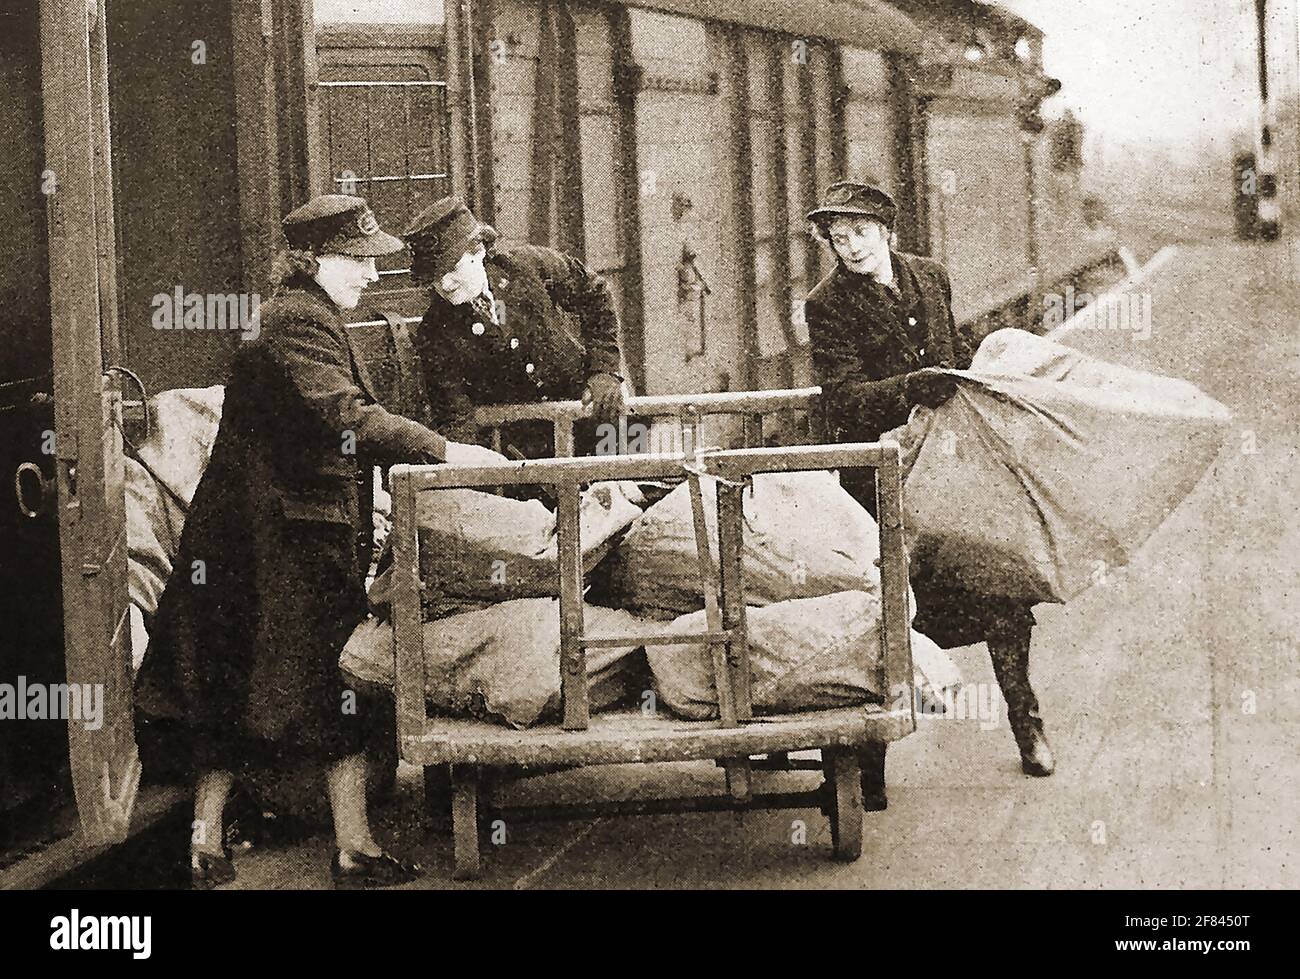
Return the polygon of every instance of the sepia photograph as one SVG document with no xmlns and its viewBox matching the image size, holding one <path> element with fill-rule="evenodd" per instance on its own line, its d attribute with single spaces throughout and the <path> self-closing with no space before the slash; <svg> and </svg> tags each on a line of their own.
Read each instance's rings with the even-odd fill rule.
<svg viewBox="0 0 1300 979">
<path fill-rule="evenodd" d="M 1032 942 L 1047 925 L 1109 957 L 1140 950 L 1250 953 L 1254 918 L 1243 898 L 1300 886 L 1300 16 L 1296 0 L 33 0 L 5 0 L 0 13 L 0 217 L 0 895 L 41 897 L 5 942 L 142 959 L 201 931 L 191 914 L 275 918 L 251 892 L 222 912 L 174 891 L 887 891 L 907 900 L 873 919 L 918 943 L 951 914 L 941 892 L 983 892 L 987 914 Z M 412 900 L 333 897 L 388 931 Z M 1112 895 L 1078 915 L 1057 902 Z"/>
</svg>

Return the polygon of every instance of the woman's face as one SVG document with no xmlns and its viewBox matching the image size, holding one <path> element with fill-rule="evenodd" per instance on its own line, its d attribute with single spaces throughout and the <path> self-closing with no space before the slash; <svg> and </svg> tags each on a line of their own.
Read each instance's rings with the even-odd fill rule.
<svg viewBox="0 0 1300 979">
<path fill-rule="evenodd" d="M 870 218 L 842 216 L 834 219 L 828 229 L 830 242 L 840 259 L 849 270 L 861 274 L 873 274 L 889 261 L 889 233 L 881 222 Z"/>
<path fill-rule="evenodd" d="M 319 270 L 315 279 L 342 311 L 355 309 L 365 288 L 379 279 L 374 258 L 362 258 L 333 254 L 323 254 L 318 257 Z"/>
<path fill-rule="evenodd" d="M 480 244 L 474 251 L 464 253 L 454 269 L 444 275 L 435 285 L 435 289 L 445 300 L 454 305 L 466 303 L 480 296 L 486 291 L 488 283 L 484 262 L 487 250 Z"/>
</svg>

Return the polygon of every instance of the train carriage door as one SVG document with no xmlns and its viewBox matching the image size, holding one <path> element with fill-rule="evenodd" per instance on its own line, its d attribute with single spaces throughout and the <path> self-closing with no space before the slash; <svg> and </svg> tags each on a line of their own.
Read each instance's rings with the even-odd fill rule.
<svg viewBox="0 0 1300 979">
<path fill-rule="evenodd" d="M 625 173 L 624 181 L 634 181 L 640 234 L 640 283 L 643 295 L 646 394 L 717 390 L 742 386 L 737 376 L 744 359 L 738 352 L 738 319 L 724 243 L 735 239 L 724 154 L 727 131 L 725 99 L 721 94 L 718 67 L 729 64 L 722 33 L 699 20 L 629 8 L 631 83 L 634 88 L 636 174 Z"/>
<path fill-rule="evenodd" d="M 794 87 L 790 60 L 794 50 L 782 36 L 746 30 L 740 36 L 740 56 L 745 69 L 746 92 L 741 93 L 747 108 L 753 224 L 753 309 L 758 353 L 755 386 L 762 388 L 791 388 L 795 386 L 791 352 L 796 345 L 791 304 L 791 267 L 789 195 L 789 144 L 787 140 L 787 87 Z"/>
<path fill-rule="evenodd" d="M 40 19 L 38 0 L 24 0 L 0 12 L 0 86 L 10 97 L 0 101 L 0 149 L 6 162 L 0 199 L 0 222 L 9 232 L 0 239 L 0 309 L 5 310 L 4 343 L 0 348 L 0 563 L 0 682 L 13 685 L 19 675 L 30 681 L 60 683 L 66 680 L 63 652 L 61 581 L 53 448 L 52 362 L 45 199 L 30 179 L 46 171 L 42 138 Z M 67 735 L 57 722 L 0 721 L 0 859 L 20 832 L 23 812 L 46 811 L 71 801 Z"/>
<path fill-rule="evenodd" d="M 1018 90 L 1014 80 L 958 69 L 951 88 L 928 99 L 925 151 L 930 191 L 928 212 L 933 256 L 948 268 L 952 281 L 955 317 L 960 322 L 1030 290 L 1027 271 L 1030 242 L 1026 215 L 1029 190 L 1023 143 L 1015 111 Z"/>
<path fill-rule="evenodd" d="M 97 3 L 41 3 L 41 43 L 46 165 L 58 185 L 47 198 L 54 374 L 56 459 L 67 682 L 63 705 L 67 718 L 73 784 L 84 841 L 91 844 L 121 840 L 126 836 L 140 773 L 132 722 L 132 681 L 128 609 L 120 394 L 116 379 L 104 371 L 118 360 L 116 260 L 107 85 L 107 30 L 104 0 Z"/>
<path fill-rule="evenodd" d="M 826 57 L 823 47 L 802 37 L 788 40 L 782 52 L 783 74 L 785 157 L 785 210 L 788 217 L 788 274 L 791 329 L 794 343 L 789 350 L 790 380 L 796 387 L 812 384 L 812 369 L 808 345 L 809 339 L 803 315 L 803 299 L 819 280 L 823 257 L 816 236 L 811 234 L 805 215 L 816 206 L 819 194 L 818 148 L 824 149 L 831 131 L 829 124 L 819 132 L 817 73 L 825 71 Z"/>
<path fill-rule="evenodd" d="M 805 70 L 799 72 L 800 94 L 807 130 L 803 179 L 807 184 L 805 204 L 800 210 L 800 219 L 815 207 L 825 189 L 844 176 L 845 156 L 842 103 L 838 93 L 840 74 L 840 56 L 837 48 L 827 43 L 810 43 L 807 50 L 808 61 Z M 834 267 L 834 260 L 828 249 L 815 236 L 808 238 L 809 246 L 806 255 L 806 285 L 809 290 Z"/>
<path fill-rule="evenodd" d="M 616 30 L 607 8 L 590 4 L 570 4 L 568 8 L 572 19 L 576 103 L 568 111 L 577 111 L 577 138 L 581 159 L 581 187 L 582 255 L 586 264 L 605 279 L 613 293 L 621 324 L 628 324 L 631 302 L 627 278 L 631 262 L 625 238 L 626 222 L 623 194 L 625 180 L 620 110 L 615 86 Z M 624 338 L 620 348 L 626 353 L 628 347 Z"/>
<path fill-rule="evenodd" d="M 423 207 L 453 191 L 449 107 L 441 25 L 320 24 L 317 30 L 321 163 L 320 185 L 324 192 L 354 194 L 368 199 L 380 225 L 398 234 Z M 369 310 L 392 309 L 409 316 L 422 314 L 428 297 L 409 277 L 409 251 L 377 260 L 381 281 L 365 294 L 364 307 Z"/>
<path fill-rule="evenodd" d="M 890 72 L 886 56 L 879 51 L 845 47 L 840 50 L 845 94 L 845 125 L 847 144 L 847 179 L 872 183 L 882 187 L 898 200 L 899 189 L 897 185 L 898 155 L 896 121 L 890 87 Z"/>
</svg>

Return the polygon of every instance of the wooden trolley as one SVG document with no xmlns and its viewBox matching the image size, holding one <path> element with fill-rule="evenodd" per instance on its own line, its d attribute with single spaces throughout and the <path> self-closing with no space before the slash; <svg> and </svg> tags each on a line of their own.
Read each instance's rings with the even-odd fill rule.
<svg viewBox="0 0 1300 979">
<path fill-rule="evenodd" d="M 678 418 L 689 452 L 533 460 L 483 467 L 398 465 L 392 469 L 394 572 L 393 613 L 399 753 L 406 762 L 449 773 L 455 879 L 475 879 L 480 873 L 480 827 L 496 814 L 517 819 L 724 809 L 819 808 L 830 818 L 835 859 L 854 860 L 861 854 L 863 809 L 858 750 L 901 738 L 915 730 L 907 586 L 907 558 L 902 540 L 900 448 L 892 443 L 703 450 L 702 418 L 714 414 L 745 415 L 746 441 L 761 440 L 762 413 L 805 408 L 820 391 L 815 389 L 630 399 L 630 415 Z M 428 716 L 415 497 L 422 491 L 543 483 L 556 495 L 560 592 L 562 721 L 521 730 L 472 719 Z M 754 474 L 863 467 L 875 468 L 879 519 L 882 620 L 878 689 L 890 692 L 884 704 L 755 717 L 751 711 L 744 594 L 741 572 L 743 483 Z M 578 493 L 585 483 L 610 480 L 667 480 L 685 475 L 690 484 L 705 603 L 706 631 L 631 637 L 592 636 L 584 631 L 583 572 Z M 689 721 L 634 709 L 589 715 L 586 652 L 591 647 L 685 643 L 708 645 L 713 659 L 720 717 L 712 721 Z M 727 795 L 488 810 L 484 775 L 494 770 L 549 772 L 576 766 L 688 761 L 713 760 L 726 771 Z M 485 427 L 540 417 L 554 422 L 557 456 L 572 455 L 572 422 L 587 410 L 577 402 L 483 408 L 478 419 Z M 821 768 L 825 781 L 814 791 L 760 794 L 751 789 L 753 769 Z M 714 574 L 699 482 L 702 473 L 717 478 L 719 566 Z M 821 763 L 789 760 L 786 753 L 821 749 Z"/>
</svg>

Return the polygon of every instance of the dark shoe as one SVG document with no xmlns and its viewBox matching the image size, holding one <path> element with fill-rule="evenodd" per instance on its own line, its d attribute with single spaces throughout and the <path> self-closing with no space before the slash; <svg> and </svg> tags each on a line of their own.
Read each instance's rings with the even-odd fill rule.
<svg viewBox="0 0 1300 979">
<path fill-rule="evenodd" d="M 995 675 L 1007 706 L 1008 720 L 1021 755 L 1022 769 L 1025 774 L 1038 777 L 1050 776 L 1055 768 L 1053 755 L 1045 737 L 1037 699 L 1029 680 L 1028 667 L 1031 639 L 1031 627 L 1022 622 L 1018 628 L 1009 628 L 988 638 L 988 647 Z"/>
<path fill-rule="evenodd" d="M 377 887 L 387 887 L 410 882 L 422 876 L 423 870 L 417 863 L 400 860 L 383 851 L 379 856 L 371 856 L 358 852 L 345 852 L 336 850 L 331 861 L 331 875 L 336 889 L 357 889 Z"/>
<path fill-rule="evenodd" d="M 859 763 L 861 771 L 861 783 L 864 810 L 870 812 L 884 811 L 887 807 L 885 779 L 886 742 L 873 742 L 859 750 Z"/>
<path fill-rule="evenodd" d="M 1022 770 L 1027 776 L 1044 777 L 1052 775 L 1055 769 L 1054 757 L 1045 735 L 1041 718 L 1036 716 L 1030 716 L 1025 718 L 1011 720 L 1012 728 L 1021 756 Z"/>
<path fill-rule="evenodd" d="M 215 854 L 205 851 L 191 850 L 191 878 L 192 888 L 198 890 L 211 889 L 232 882 L 236 877 L 236 873 L 229 849 L 222 854 Z"/>
</svg>

